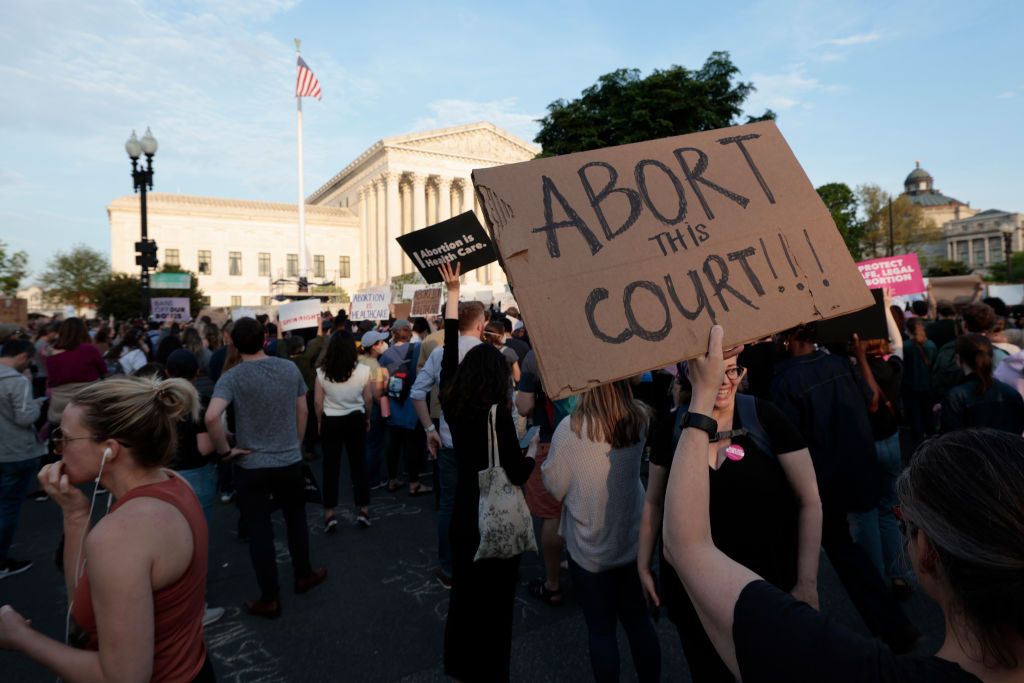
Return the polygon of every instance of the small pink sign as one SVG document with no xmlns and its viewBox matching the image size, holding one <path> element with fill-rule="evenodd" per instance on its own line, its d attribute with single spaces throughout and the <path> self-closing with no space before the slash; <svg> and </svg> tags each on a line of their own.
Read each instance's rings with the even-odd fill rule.
<svg viewBox="0 0 1024 683">
<path fill-rule="evenodd" d="M 864 261 L 857 263 L 859 271 L 869 288 L 892 289 L 895 296 L 919 294 L 926 291 L 917 255 L 912 253 L 898 256 L 878 258 Z"/>
</svg>

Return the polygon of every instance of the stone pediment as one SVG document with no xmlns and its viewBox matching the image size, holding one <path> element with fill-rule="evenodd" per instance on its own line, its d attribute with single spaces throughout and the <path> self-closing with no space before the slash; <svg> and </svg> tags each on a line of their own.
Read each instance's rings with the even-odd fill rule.
<svg viewBox="0 0 1024 683">
<path fill-rule="evenodd" d="M 481 124 L 433 131 L 383 140 L 385 148 L 399 148 L 412 151 L 431 152 L 480 160 L 488 160 L 504 163 L 523 161 L 531 159 L 539 152 L 538 148 L 489 124 Z"/>
</svg>

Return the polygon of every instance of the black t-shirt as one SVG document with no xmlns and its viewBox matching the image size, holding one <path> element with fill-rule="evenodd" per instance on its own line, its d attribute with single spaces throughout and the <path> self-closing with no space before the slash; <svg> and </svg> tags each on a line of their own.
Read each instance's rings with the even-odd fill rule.
<svg viewBox="0 0 1024 683">
<path fill-rule="evenodd" d="M 177 425 L 177 448 L 175 456 L 169 465 L 171 469 L 179 471 L 199 468 L 213 461 L 209 456 L 205 456 L 199 452 L 196 435 L 207 432 L 204 416 L 212 395 L 212 390 L 207 391 L 209 382 L 200 382 L 196 380 L 195 384 L 200 396 L 201 407 L 198 421 L 192 421 L 191 415 L 187 415 L 180 419 Z"/>
<path fill-rule="evenodd" d="M 812 608 L 764 581 L 753 581 L 742 590 L 734 609 L 733 636 L 737 661 L 742 680 L 746 683 L 785 681 L 791 683 L 828 681 L 832 683 L 887 682 L 980 683 L 979 679 L 952 662 L 929 656 L 896 656 L 880 641 L 853 633 Z"/>
<path fill-rule="evenodd" d="M 872 373 L 883 395 L 879 400 L 876 412 L 868 414 L 875 442 L 889 438 L 899 430 L 900 398 L 904 364 L 900 357 L 893 355 L 886 359 L 875 357 L 868 358 L 868 363 Z"/>
<path fill-rule="evenodd" d="M 729 557 L 749 568 L 781 588 L 788 590 L 796 584 L 799 531 L 799 504 L 777 456 L 807 448 L 800 433 L 773 404 L 754 398 L 756 416 L 771 444 L 771 453 L 763 451 L 748 434 L 730 440 L 744 449 L 744 457 L 737 461 L 725 459 L 717 470 L 710 469 L 710 501 L 709 508 L 712 536 L 716 546 Z M 663 562 L 661 578 L 665 601 L 674 619 L 689 600 L 679 580 L 668 564 Z M 652 450 L 651 463 L 670 469 L 678 436 L 676 434 L 671 449 Z M 743 429 L 738 405 L 735 410 L 731 430 Z"/>
</svg>

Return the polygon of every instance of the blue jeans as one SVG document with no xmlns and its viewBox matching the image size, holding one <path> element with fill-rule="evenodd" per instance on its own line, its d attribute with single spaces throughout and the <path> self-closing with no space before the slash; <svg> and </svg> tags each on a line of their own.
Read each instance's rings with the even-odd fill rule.
<svg viewBox="0 0 1024 683">
<path fill-rule="evenodd" d="M 213 462 L 198 468 L 182 470 L 176 472 L 191 485 L 197 496 L 202 508 L 208 525 L 210 523 L 212 512 L 217 500 L 217 467 Z"/>
<path fill-rule="evenodd" d="M 660 644 L 648 611 L 635 561 L 613 569 L 595 573 L 583 569 L 570 557 L 569 563 L 578 601 L 582 608 L 588 628 L 590 661 L 595 679 L 598 683 L 619 681 L 619 653 L 616 630 L 617 622 L 621 622 L 626 632 L 635 669 L 639 681 L 658 681 L 660 677 Z"/>
<path fill-rule="evenodd" d="M 14 462 L 0 462 L 0 561 L 6 561 L 9 548 L 12 542 L 20 514 L 20 510 L 30 483 L 39 470 L 40 464 L 40 458 L 32 458 Z"/>
<path fill-rule="evenodd" d="M 902 547 L 902 540 L 897 519 L 892 511 L 898 502 L 895 490 L 895 483 L 902 469 L 899 433 L 888 438 L 875 443 L 876 453 L 883 479 L 881 496 L 878 504 L 874 509 L 850 514 L 851 530 L 854 539 L 863 549 L 882 577 L 886 579 L 906 579 L 910 576 Z"/>
<path fill-rule="evenodd" d="M 442 570 L 449 578 L 453 575 L 451 542 L 450 537 L 450 530 L 455 501 L 455 492 L 457 481 L 457 468 L 454 448 L 439 448 L 437 458 L 439 473 L 440 498 L 439 511 L 437 515 L 438 553 L 439 563 Z"/>
</svg>

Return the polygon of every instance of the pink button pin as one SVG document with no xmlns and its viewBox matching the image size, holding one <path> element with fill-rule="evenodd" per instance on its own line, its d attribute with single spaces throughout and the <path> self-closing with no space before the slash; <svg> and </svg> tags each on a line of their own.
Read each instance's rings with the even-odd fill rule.
<svg viewBox="0 0 1024 683">
<path fill-rule="evenodd" d="M 725 454 L 728 459 L 734 461 L 739 461 L 743 459 L 745 455 L 745 450 L 740 446 L 735 444 L 728 446 L 725 450 Z"/>
</svg>

